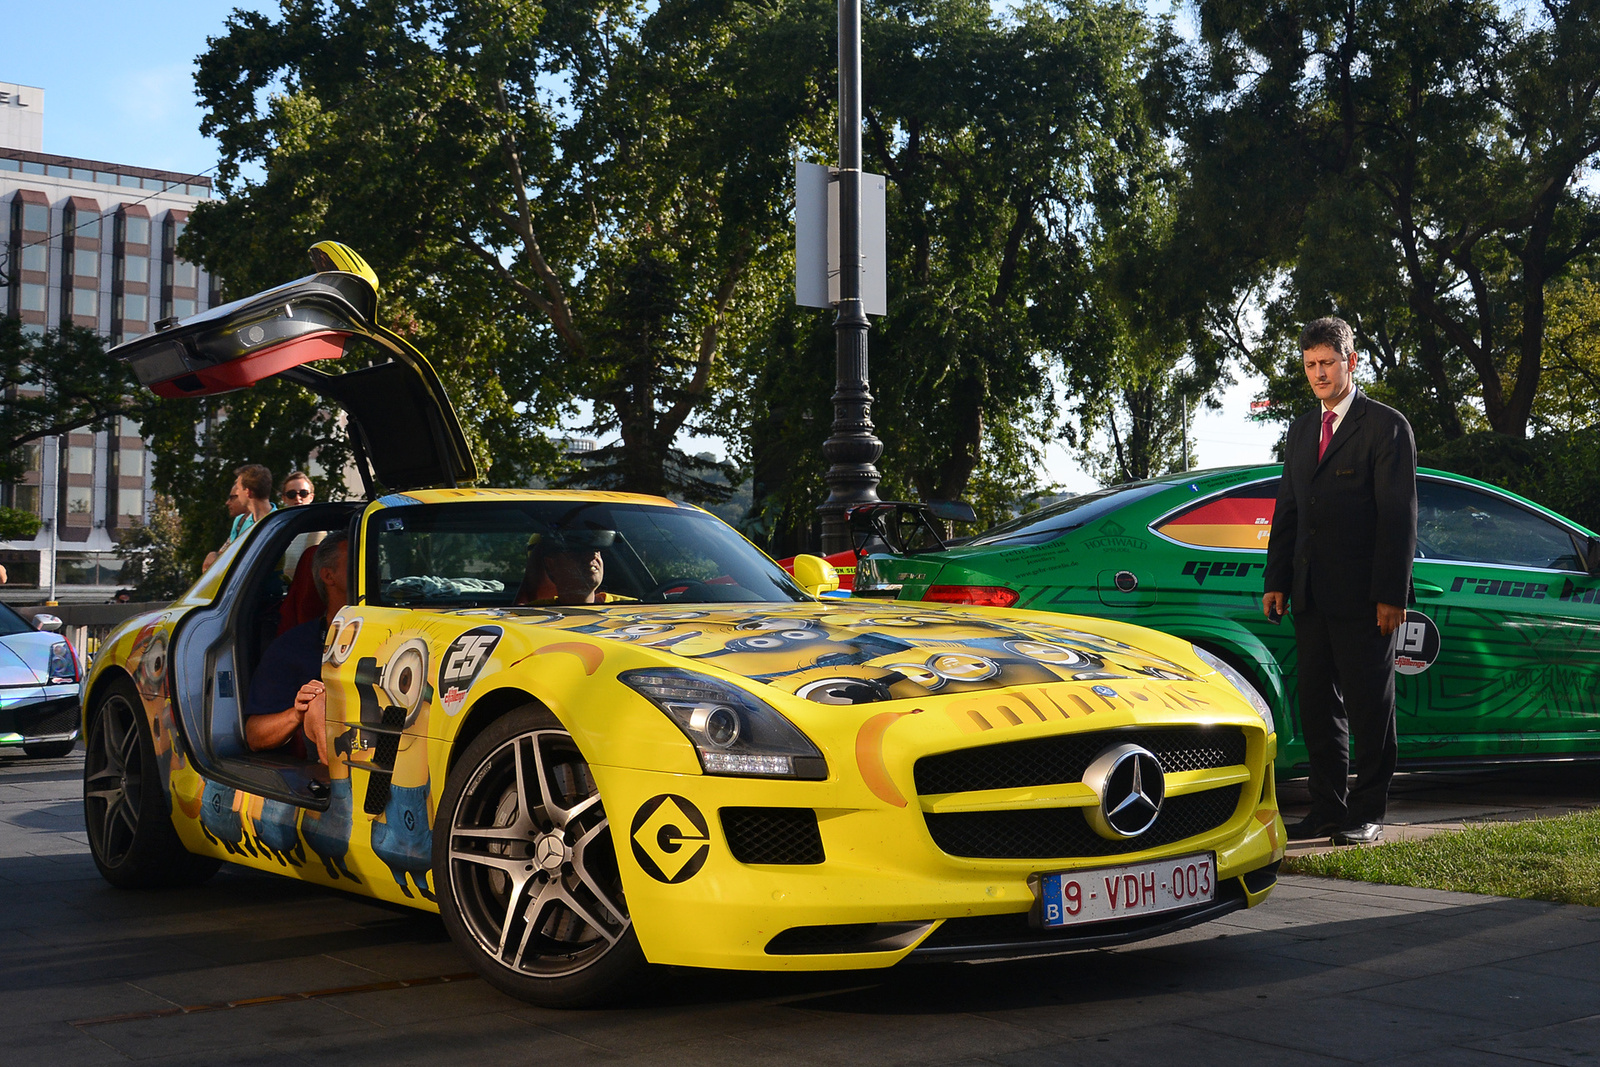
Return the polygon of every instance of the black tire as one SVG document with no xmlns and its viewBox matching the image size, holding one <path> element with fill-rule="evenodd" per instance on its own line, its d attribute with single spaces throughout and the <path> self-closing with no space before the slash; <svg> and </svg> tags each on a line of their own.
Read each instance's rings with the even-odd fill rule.
<svg viewBox="0 0 1600 1067">
<path fill-rule="evenodd" d="M 473 740 L 451 771 L 438 807 L 433 836 L 433 871 L 437 902 L 448 933 L 486 980 L 507 994 L 546 1007 L 578 1007 L 610 1002 L 637 989 L 649 970 L 626 910 L 611 831 L 587 762 L 557 718 L 535 705 L 507 712 Z"/>
<path fill-rule="evenodd" d="M 221 865 L 216 859 L 194 855 L 184 848 L 171 821 L 170 803 L 162 785 L 159 767 L 140 698 L 130 680 L 120 678 L 103 691 L 89 715 L 85 740 L 84 806 L 87 835 L 95 864 L 108 883 L 127 890 L 199 884 L 214 874 Z"/>
<path fill-rule="evenodd" d="M 23 748 L 25 755 L 31 758 L 60 758 L 69 755 L 76 746 L 76 739 L 72 740 L 43 742 L 24 743 Z"/>
</svg>

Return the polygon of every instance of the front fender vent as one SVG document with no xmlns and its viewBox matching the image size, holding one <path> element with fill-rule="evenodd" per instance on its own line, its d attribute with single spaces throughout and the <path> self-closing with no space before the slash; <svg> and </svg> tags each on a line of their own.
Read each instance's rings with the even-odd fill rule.
<svg viewBox="0 0 1600 1067">
<path fill-rule="evenodd" d="M 747 864 L 810 865 L 824 863 L 825 857 L 815 810 L 808 808 L 756 807 L 728 807 L 719 809 L 724 833 L 734 859 Z"/>
</svg>

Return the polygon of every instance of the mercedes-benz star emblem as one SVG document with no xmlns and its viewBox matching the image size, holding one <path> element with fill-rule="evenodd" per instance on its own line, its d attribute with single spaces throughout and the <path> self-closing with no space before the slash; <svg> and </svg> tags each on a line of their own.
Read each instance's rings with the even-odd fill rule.
<svg viewBox="0 0 1600 1067">
<path fill-rule="evenodd" d="M 535 844 L 534 857 L 535 862 L 542 870 L 551 871 L 559 869 L 567 860 L 567 850 L 565 845 L 556 834 L 547 834 L 540 837 Z"/>
<path fill-rule="evenodd" d="M 1138 836 L 1150 828 L 1158 817 L 1165 795 L 1164 770 L 1159 760 L 1149 751 L 1133 743 L 1124 743 L 1107 749 L 1099 754 L 1084 773 L 1083 780 L 1099 798 L 1099 804 L 1084 811 L 1092 828 L 1103 837 L 1112 840 L 1122 840 Z"/>
</svg>

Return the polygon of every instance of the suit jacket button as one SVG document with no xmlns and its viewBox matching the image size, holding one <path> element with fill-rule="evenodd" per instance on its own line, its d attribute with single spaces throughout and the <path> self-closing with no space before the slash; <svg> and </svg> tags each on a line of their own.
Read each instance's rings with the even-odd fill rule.
<svg viewBox="0 0 1600 1067">
<path fill-rule="evenodd" d="M 1311 497 L 1309 503 L 1313 505 L 1316 504 L 1316 497 Z"/>
</svg>

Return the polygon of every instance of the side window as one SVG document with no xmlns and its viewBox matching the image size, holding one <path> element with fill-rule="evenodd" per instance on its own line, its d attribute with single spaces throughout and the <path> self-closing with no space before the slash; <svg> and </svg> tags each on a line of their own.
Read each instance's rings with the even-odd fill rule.
<svg viewBox="0 0 1600 1067">
<path fill-rule="evenodd" d="M 1581 570 L 1566 528 L 1508 500 L 1469 486 L 1423 478 L 1418 480 L 1418 557 L 1547 569 Z"/>
<path fill-rule="evenodd" d="M 1270 535 L 1279 478 L 1235 487 L 1222 494 L 1202 500 L 1163 520 L 1153 528 L 1154 532 L 1184 544 L 1207 548 L 1254 549 L 1265 551 Z"/>
</svg>

